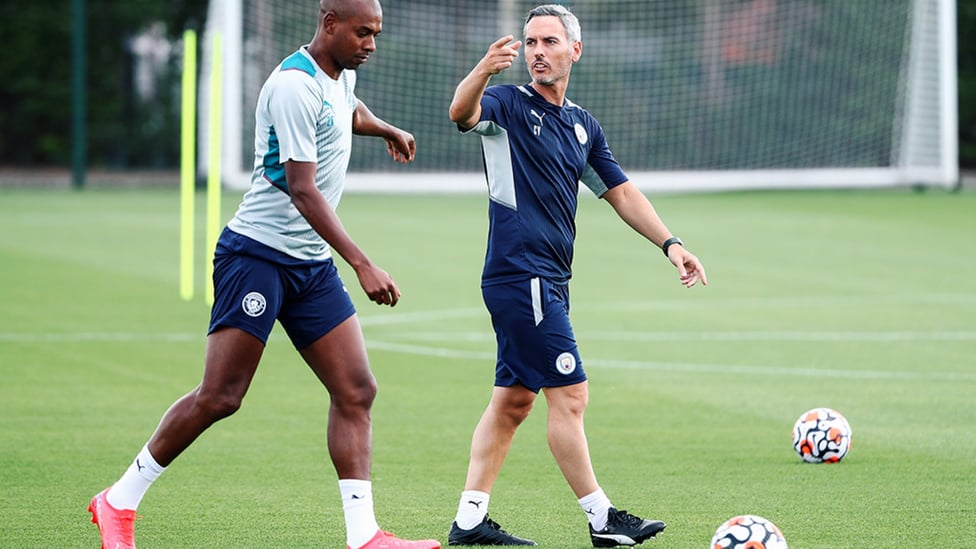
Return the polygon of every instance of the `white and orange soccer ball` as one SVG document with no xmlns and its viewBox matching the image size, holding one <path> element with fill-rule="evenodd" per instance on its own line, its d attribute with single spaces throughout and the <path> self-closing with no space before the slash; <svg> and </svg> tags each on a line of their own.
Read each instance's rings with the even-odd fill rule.
<svg viewBox="0 0 976 549">
<path fill-rule="evenodd" d="M 814 408 L 801 415 L 797 420 L 793 428 L 792 437 L 794 450 L 807 463 L 835 463 L 844 458 L 850 450 L 852 441 L 852 433 L 848 421 L 838 412 L 829 408 Z"/>
<path fill-rule="evenodd" d="M 755 515 L 742 515 L 731 518 L 721 525 L 714 534 L 710 547 L 714 549 L 788 549 L 785 537 L 777 526 L 765 518 Z"/>
</svg>

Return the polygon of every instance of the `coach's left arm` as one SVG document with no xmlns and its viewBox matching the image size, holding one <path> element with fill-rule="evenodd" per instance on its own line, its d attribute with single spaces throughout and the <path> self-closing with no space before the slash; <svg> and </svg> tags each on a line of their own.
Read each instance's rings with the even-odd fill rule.
<svg viewBox="0 0 976 549">
<path fill-rule="evenodd" d="M 620 218 L 637 232 L 660 248 L 666 242 L 674 237 L 645 195 L 632 182 L 628 181 L 608 190 L 602 196 L 614 209 Z M 666 253 L 669 260 L 677 267 L 682 285 L 691 288 L 700 279 L 703 285 L 707 285 L 707 280 L 703 266 L 697 258 L 680 244 L 668 246 Z"/>
</svg>

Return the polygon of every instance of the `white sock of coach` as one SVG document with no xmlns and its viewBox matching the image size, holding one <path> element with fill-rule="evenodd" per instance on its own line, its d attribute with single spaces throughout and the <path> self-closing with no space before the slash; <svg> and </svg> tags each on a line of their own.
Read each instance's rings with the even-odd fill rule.
<svg viewBox="0 0 976 549">
<path fill-rule="evenodd" d="M 460 529 L 469 530 L 480 524 L 484 519 L 487 514 L 487 510 L 490 498 L 489 494 L 484 492 L 473 490 L 466 490 L 462 492 L 455 521 Z"/>
<path fill-rule="evenodd" d="M 609 508 L 613 505 L 602 489 L 598 490 L 578 500 L 581 507 L 586 514 L 592 527 L 595 531 L 599 531 L 606 527 Z"/>
</svg>

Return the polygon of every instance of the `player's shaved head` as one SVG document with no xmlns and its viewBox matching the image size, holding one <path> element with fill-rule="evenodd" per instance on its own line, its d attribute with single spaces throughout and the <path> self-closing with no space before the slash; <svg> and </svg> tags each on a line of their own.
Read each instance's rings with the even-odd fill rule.
<svg viewBox="0 0 976 549">
<path fill-rule="evenodd" d="M 308 47 L 308 51 L 324 71 L 334 79 L 343 69 L 355 70 L 367 60 L 376 47 L 376 36 L 382 32 L 382 10 L 379 0 L 319 0 L 320 16 L 316 32 Z"/>
<path fill-rule="evenodd" d="M 333 13 L 341 19 L 347 18 L 351 15 L 357 15 L 374 11 L 378 13 L 383 13 L 379 0 L 320 0 L 320 8 L 323 13 Z"/>
</svg>

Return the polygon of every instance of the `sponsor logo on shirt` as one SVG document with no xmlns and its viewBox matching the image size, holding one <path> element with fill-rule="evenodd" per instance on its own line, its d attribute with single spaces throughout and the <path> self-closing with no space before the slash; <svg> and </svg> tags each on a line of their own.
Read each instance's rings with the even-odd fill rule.
<svg viewBox="0 0 976 549">
<path fill-rule="evenodd" d="M 543 123 L 543 119 L 546 113 L 539 114 L 536 110 L 532 109 L 530 111 L 530 115 L 538 119 L 538 124 L 532 126 L 532 131 L 535 136 L 540 136 Z"/>
</svg>

